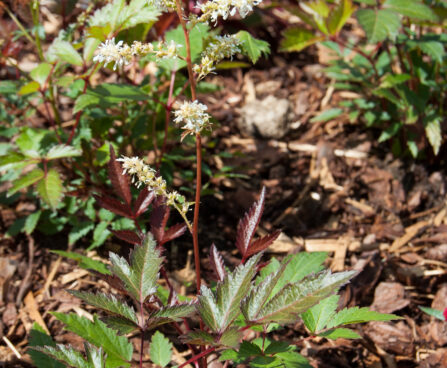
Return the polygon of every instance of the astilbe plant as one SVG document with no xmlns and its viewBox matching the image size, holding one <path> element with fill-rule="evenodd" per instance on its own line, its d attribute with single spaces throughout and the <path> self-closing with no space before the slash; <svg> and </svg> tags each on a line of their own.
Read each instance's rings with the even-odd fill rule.
<svg viewBox="0 0 447 368">
<path fill-rule="evenodd" d="M 211 126 L 206 106 L 197 101 L 196 82 L 206 76 L 223 57 L 232 57 L 247 34 L 241 34 L 238 41 L 232 36 L 216 37 L 201 55 L 200 64 L 192 65 L 190 32 L 200 23 L 215 23 L 219 17 L 225 18 L 238 12 L 244 18 L 260 0 L 214 0 L 198 5 L 202 15 L 185 14 L 181 0 L 150 1 L 162 11 L 176 11 L 185 37 L 186 57 L 179 54 L 177 44 L 161 44 L 157 48 L 137 43 L 129 46 L 112 38 L 100 45 L 96 61 L 110 63 L 120 68 L 136 55 L 151 53 L 157 58 L 176 58 L 186 61 L 192 100 L 184 102 L 174 113 L 176 123 L 183 124 L 184 135 L 195 136 L 196 148 L 196 190 L 194 203 L 188 202 L 184 196 L 170 189 L 159 173 L 137 157 L 122 157 L 117 160 L 114 150 L 110 150 L 109 177 L 119 200 L 104 192 L 96 197 L 98 203 L 106 209 L 134 221 L 135 231 L 115 231 L 116 236 L 134 245 L 128 260 L 111 252 L 108 265 L 82 257 L 85 268 L 92 269 L 120 294 L 68 291 L 105 314 L 100 317 L 94 315 L 93 321 L 75 314 L 52 314 L 69 329 L 86 340 L 84 355 L 70 346 L 56 345 L 36 327 L 31 338 L 32 356 L 38 367 L 56 366 L 61 362 L 66 366 L 80 368 L 128 367 L 132 364 L 133 346 L 129 339 L 137 333 L 140 337 L 139 368 L 144 366 L 144 341 L 152 334 L 149 352 L 152 363 L 164 367 L 170 363 L 172 344 L 160 331 L 152 332 L 165 324 L 171 324 L 191 354 L 190 358 L 178 368 L 191 364 L 202 367 L 207 367 L 207 356 L 217 350 L 221 355 L 219 359 L 238 364 L 249 360 L 252 367 L 307 367 L 307 360 L 298 353 L 293 342 L 274 341 L 266 337 L 271 330 L 295 322 L 301 317 L 312 336 L 358 338 L 358 333 L 340 326 L 373 320 L 390 320 L 397 317 L 370 311 L 366 308 L 349 308 L 337 312 L 338 298 L 336 292 L 356 274 L 352 271 L 333 273 L 323 269 L 322 264 L 327 255 L 322 253 L 300 253 L 286 257 L 281 262 L 275 259 L 262 264 L 263 251 L 275 241 L 279 232 L 256 239 L 254 237 L 264 209 L 265 193 L 263 188 L 259 199 L 244 216 L 237 227 L 236 246 L 241 256 L 240 264 L 232 270 L 225 266 L 222 256 L 215 245 L 211 245 L 210 262 L 218 284 L 202 284 L 198 233 L 201 186 L 202 132 Z M 178 295 L 170 283 L 163 265 L 163 250 L 166 243 L 183 234 L 187 229 L 193 237 L 197 295 L 191 299 Z M 184 223 L 166 228 L 171 206 L 183 217 Z M 245 332 L 248 328 L 262 333 L 262 338 L 247 342 Z M 138 197 L 133 203 L 129 181 L 130 177 L 140 190 Z M 150 230 L 145 231 L 143 216 L 150 207 L 151 213 L 149 222 Z M 165 279 L 167 289 L 161 287 L 158 282 L 160 275 Z M 251 41 L 252 45 L 259 55 L 263 49 Z M 189 219 L 189 207 L 194 206 L 192 223 Z"/>
</svg>

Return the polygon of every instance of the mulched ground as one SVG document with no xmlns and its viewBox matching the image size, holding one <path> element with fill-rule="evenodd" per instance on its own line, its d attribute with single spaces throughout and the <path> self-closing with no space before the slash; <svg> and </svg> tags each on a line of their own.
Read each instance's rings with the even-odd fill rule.
<svg viewBox="0 0 447 368">
<path fill-rule="evenodd" d="M 423 314 L 417 306 L 430 306 L 439 310 L 447 307 L 447 212 L 445 168 L 396 158 L 386 152 L 389 147 L 377 145 L 375 132 L 366 131 L 361 124 L 351 124 L 345 116 L 323 123 L 310 123 L 311 118 L 347 96 L 327 88 L 330 82 L 322 74 L 316 50 L 311 50 L 306 57 L 275 55 L 272 62 L 257 70 L 228 72 L 212 80 L 225 88 L 210 96 L 202 96 L 221 125 L 209 137 L 218 141 L 217 147 L 208 150 L 206 161 L 214 171 L 228 164 L 249 178 L 213 178 L 212 187 L 219 193 L 203 198 L 200 241 L 205 255 L 213 241 L 230 264 L 237 264 L 234 242 L 237 221 L 255 200 L 263 185 L 267 188 L 266 208 L 258 234 L 282 228 L 283 234 L 269 251 L 278 258 L 299 251 L 328 251 L 330 256 L 326 265 L 335 271 L 350 269 L 359 271 L 358 276 L 342 291 L 341 306 L 368 306 L 377 311 L 397 314 L 405 319 L 391 323 L 372 322 L 355 328 L 365 339 L 358 341 L 340 339 L 335 342 L 322 339 L 308 340 L 301 322 L 272 337 L 294 341 L 314 367 L 334 368 L 339 367 L 447 367 L 447 324 Z M 62 325 L 50 315 L 50 311 L 82 313 L 86 315 L 96 313 L 63 290 L 68 289 L 107 289 L 106 285 L 72 263 L 49 253 L 50 245 L 65 250 L 66 236 L 47 239 L 40 234 L 0 240 L 0 367 L 31 367 L 26 351 L 29 331 L 34 320 L 46 327 L 57 342 L 82 347 L 82 341 L 71 333 L 62 330 Z M 262 99 L 268 95 L 288 99 L 292 107 L 289 133 L 281 140 L 267 140 L 241 134 L 236 122 L 247 99 Z M 169 275 L 179 292 L 191 292 L 184 284 L 195 276 L 185 249 L 193 247 L 187 235 L 170 245 L 167 252 Z M 14 219 L 33 209 L 31 203 L 21 203 L 15 208 L 0 207 L 0 232 L 4 233 Z M 124 245 L 113 239 L 99 252 L 102 256 L 110 250 Z M 177 363 L 185 361 L 185 355 L 177 350 L 174 357 Z M 217 157 L 218 152 L 233 153 L 230 158 Z M 207 273 L 207 262 L 204 256 L 203 267 Z M 139 343 L 135 337 L 136 352 Z"/>
</svg>

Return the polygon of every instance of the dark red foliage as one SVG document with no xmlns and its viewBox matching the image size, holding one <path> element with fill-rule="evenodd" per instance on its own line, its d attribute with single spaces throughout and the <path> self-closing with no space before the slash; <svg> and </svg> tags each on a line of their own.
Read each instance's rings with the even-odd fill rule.
<svg viewBox="0 0 447 368">
<path fill-rule="evenodd" d="M 144 187 L 139 194 L 137 199 L 134 205 L 134 215 L 136 218 L 138 217 L 145 212 L 154 199 L 155 198 L 155 194 L 153 191 L 149 191 L 147 187 Z"/>
<path fill-rule="evenodd" d="M 252 242 L 247 251 L 244 257 L 248 257 L 252 255 L 262 251 L 269 247 L 279 236 L 281 232 L 280 230 L 276 230 L 274 233 L 264 236 Z"/>
<path fill-rule="evenodd" d="M 122 230 L 114 231 L 116 230 L 111 230 L 112 233 L 119 238 L 131 244 L 137 245 L 141 244 L 142 239 L 141 239 L 139 235 L 134 232 L 130 230 Z"/>
<path fill-rule="evenodd" d="M 158 245 L 162 245 L 176 238 L 181 236 L 186 231 L 187 227 L 185 224 L 184 224 L 179 223 L 172 226 L 165 231 L 162 239 Z"/>
<path fill-rule="evenodd" d="M 121 164 L 116 160 L 116 156 L 112 145 L 110 145 L 110 159 L 108 165 L 109 178 L 110 178 L 113 187 L 118 196 L 130 207 L 131 203 L 131 193 L 130 188 L 129 179 L 127 175 L 123 175 L 123 169 Z"/>
<path fill-rule="evenodd" d="M 94 197 L 100 206 L 114 213 L 124 217 L 130 218 L 134 218 L 131 208 L 126 204 L 124 204 L 114 198 L 102 196 L 98 196 L 94 195 Z"/>
<path fill-rule="evenodd" d="M 212 244 L 210 251 L 210 257 L 209 255 L 210 264 L 216 276 L 218 281 L 222 282 L 223 281 L 226 274 L 224 263 L 223 259 L 221 255 L 214 244 Z"/>
</svg>

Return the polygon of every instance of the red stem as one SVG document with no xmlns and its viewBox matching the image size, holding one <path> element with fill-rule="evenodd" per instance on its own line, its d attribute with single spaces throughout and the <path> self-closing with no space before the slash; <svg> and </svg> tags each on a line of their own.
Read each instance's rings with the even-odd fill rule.
<svg viewBox="0 0 447 368">
<path fill-rule="evenodd" d="M 179 366 L 178 368 L 182 368 L 189 364 L 197 361 L 203 357 L 209 354 L 215 350 L 216 350 L 216 347 L 211 347 L 203 351 L 199 354 L 194 356 L 184 363 Z"/>
</svg>

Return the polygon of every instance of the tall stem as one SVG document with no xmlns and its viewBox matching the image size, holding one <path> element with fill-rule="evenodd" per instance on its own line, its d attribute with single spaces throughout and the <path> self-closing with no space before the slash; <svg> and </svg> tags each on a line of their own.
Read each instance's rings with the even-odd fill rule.
<svg viewBox="0 0 447 368">
<path fill-rule="evenodd" d="M 196 275 L 196 285 L 198 294 L 200 294 L 201 279 L 200 268 L 200 258 L 199 251 L 198 232 L 199 212 L 200 202 L 202 161 L 201 148 L 202 146 L 200 133 L 196 133 L 196 185 L 195 200 L 193 226 L 193 237 L 194 255 Z M 177 12 L 184 34 L 186 50 L 186 60 L 191 92 L 192 100 L 196 101 L 196 83 L 192 67 L 191 50 L 189 34 L 185 20 L 183 16 L 183 12 L 181 4 L 181 0 L 176 0 Z"/>
</svg>

